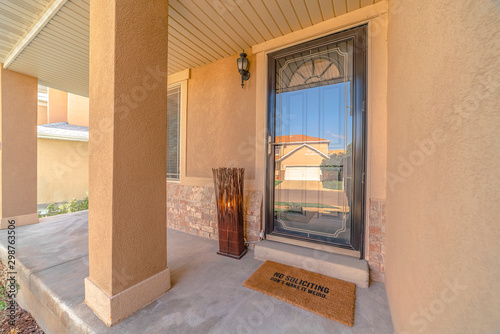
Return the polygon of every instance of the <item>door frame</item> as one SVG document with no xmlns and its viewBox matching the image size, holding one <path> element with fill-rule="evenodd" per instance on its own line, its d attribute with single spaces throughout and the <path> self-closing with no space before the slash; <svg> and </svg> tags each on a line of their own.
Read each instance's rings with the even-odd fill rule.
<svg viewBox="0 0 500 334">
<path fill-rule="evenodd" d="M 267 152 L 265 177 L 266 181 L 265 188 L 266 196 L 264 213 L 265 217 L 265 230 L 266 236 L 282 239 L 290 239 L 291 243 L 307 243 L 331 246 L 359 252 L 360 258 L 364 257 L 365 204 L 366 180 L 366 158 L 367 136 L 366 106 L 367 66 L 367 24 L 295 45 L 267 54 L 267 133 L 266 152 Z M 351 228 L 351 244 L 349 245 L 327 243 L 298 236 L 293 236 L 273 231 L 274 221 L 274 187 L 275 164 L 271 142 L 275 136 L 275 89 L 276 85 L 275 76 L 275 59 L 284 56 L 324 45 L 342 41 L 353 37 L 353 48 L 354 52 L 353 61 L 354 76 L 352 94 L 354 102 L 353 109 L 353 202 L 351 210 L 352 221 Z"/>
</svg>

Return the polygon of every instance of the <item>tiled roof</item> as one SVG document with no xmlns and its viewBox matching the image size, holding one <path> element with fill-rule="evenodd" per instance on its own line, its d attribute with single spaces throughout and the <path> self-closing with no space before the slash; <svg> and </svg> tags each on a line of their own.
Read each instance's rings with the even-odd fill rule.
<svg viewBox="0 0 500 334">
<path fill-rule="evenodd" d="M 330 142 L 330 140 L 299 134 L 297 135 L 292 135 L 280 136 L 276 137 L 276 143 L 284 143 L 309 142 L 320 142 L 318 141 Z"/>
<path fill-rule="evenodd" d="M 39 138 L 54 139 L 76 141 L 88 141 L 89 137 L 88 127 L 82 126 L 71 125 L 65 122 L 55 123 L 50 124 L 38 125 L 37 130 L 37 137 Z"/>
</svg>

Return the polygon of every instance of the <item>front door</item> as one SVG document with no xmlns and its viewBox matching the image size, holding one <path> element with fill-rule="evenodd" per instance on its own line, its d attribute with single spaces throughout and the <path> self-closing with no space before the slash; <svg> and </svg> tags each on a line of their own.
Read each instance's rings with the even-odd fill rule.
<svg viewBox="0 0 500 334">
<path fill-rule="evenodd" d="M 268 153 L 266 227 L 266 234 L 326 244 L 362 252 L 363 210 L 365 156 L 365 26 L 363 26 L 273 53 L 269 55 L 269 76 Z"/>
</svg>

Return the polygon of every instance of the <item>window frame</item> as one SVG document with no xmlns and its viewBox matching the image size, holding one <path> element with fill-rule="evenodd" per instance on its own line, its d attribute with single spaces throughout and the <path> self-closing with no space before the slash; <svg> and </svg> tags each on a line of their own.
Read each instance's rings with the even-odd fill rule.
<svg viewBox="0 0 500 334">
<path fill-rule="evenodd" d="M 179 99 L 178 118 L 178 151 L 177 153 L 178 157 L 177 161 L 178 171 L 178 178 L 169 178 L 167 170 L 166 171 L 166 178 L 167 182 L 180 183 L 182 175 L 182 142 L 183 128 L 182 124 L 183 120 L 183 106 L 184 108 L 183 96 L 185 93 L 183 87 L 182 82 L 178 82 L 168 85 L 167 90 L 167 100 L 170 90 L 178 88 L 180 93 Z M 168 133 L 167 134 L 167 141 L 168 139 Z M 166 130 L 168 131 L 168 126 Z"/>
</svg>

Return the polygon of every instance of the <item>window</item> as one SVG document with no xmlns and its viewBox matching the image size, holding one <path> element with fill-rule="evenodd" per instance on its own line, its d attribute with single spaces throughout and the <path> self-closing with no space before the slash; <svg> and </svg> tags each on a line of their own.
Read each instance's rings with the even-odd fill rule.
<svg viewBox="0 0 500 334">
<path fill-rule="evenodd" d="M 181 113 L 181 85 L 168 89 L 167 104 L 167 180 L 177 181 L 180 180 L 180 131 L 181 119 L 180 121 Z"/>
</svg>

